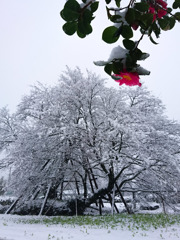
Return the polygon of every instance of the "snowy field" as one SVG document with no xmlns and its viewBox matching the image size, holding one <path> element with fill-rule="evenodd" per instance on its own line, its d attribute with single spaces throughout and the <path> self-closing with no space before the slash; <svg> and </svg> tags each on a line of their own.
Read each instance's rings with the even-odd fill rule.
<svg viewBox="0 0 180 240">
<path fill-rule="evenodd" d="M 69 225 L 65 224 L 59 224 L 45 223 L 44 219 L 49 219 L 46 217 L 19 216 L 13 215 L 6 215 L 2 214 L 0 217 L 0 240 L 62 240 L 66 240 L 70 239 L 75 240 L 110 240 L 114 239 L 135 240 L 149 240 L 168 239 L 173 240 L 180 239 L 180 225 L 176 223 L 170 226 L 159 227 L 156 229 L 152 227 L 143 230 L 142 227 L 132 227 L 128 223 L 122 226 L 122 224 L 117 222 L 114 226 L 110 225 L 106 225 L 94 226 L 86 224 L 80 225 L 73 224 Z M 38 223 L 34 222 L 38 219 Z"/>
</svg>

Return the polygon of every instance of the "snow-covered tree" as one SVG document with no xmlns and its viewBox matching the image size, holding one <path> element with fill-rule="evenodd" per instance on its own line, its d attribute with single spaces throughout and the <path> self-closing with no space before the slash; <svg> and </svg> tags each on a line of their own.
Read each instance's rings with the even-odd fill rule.
<svg viewBox="0 0 180 240">
<path fill-rule="evenodd" d="M 62 74 L 57 85 L 51 88 L 39 84 L 33 88 L 30 94 L 24 97 L 18 107 L 16 114 L 10 117 L 13 124 L 15 136 L 9 145 L 8 161 L 13 164 L 12 185 L 19 200 L 17 207 L 27 202 L 35 200 L 40 196 L 44 196 L 44 201 L 39 210 L 41 214 L 45 207 L 47 199 L 53 199 L 59 201 L 66 198 L 66 190 L 73 192 L 71 199 L 67 199 L 68 214 L 75 214 L 75 202 L 78 197 L 79 212 L 82 213 L 86 207 L 98 202 L 102 206 L 104 199 L 112 203 L 112 190 L 115 189 L 115 194 L 120 196 L 129 214 L 131 210 L 123 196 L 123 192 L 142 193 L 154 193 L 167 202 L 168 196 L 178 192 L 179 164 L 180 141 L 179 137 L 180 125 L 169 120 L 163 113 L 165 109 L 160 100 L 151 95 L 146 88 L 121 89 L 107 88 L 104 84 L 104 80 L 89 71 L 85 77 L 78 68 L 74 70 L 68 69 Z M 6 138 L 5 133 L 2 137 Z"/>
</svg>

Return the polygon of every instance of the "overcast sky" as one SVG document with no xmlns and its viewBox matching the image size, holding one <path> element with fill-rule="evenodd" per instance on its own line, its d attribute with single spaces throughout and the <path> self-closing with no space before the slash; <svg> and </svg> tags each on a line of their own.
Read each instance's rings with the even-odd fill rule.
<svg viewBox="0 0 180 240">
<path fill-rule="evenodd" d="M 22 96 L 26 94 L 30 91 L 30 86 L 36 84 L 37 81 L 49 85 L 55 84 L 66 65 L 73 67 L 78 66 L 83 70 L 88 69 L 99 74 L 103 77 L 106 77 L 109 84 L 118 87 L 116 83 L 104 73 L 103 68 L 94 65 L 92 61 L 101 60 L 107 60 L 112 48 L 117 46 L 118 42 L 112 45 L 108 45 L 101 41 L 102 30 L 106 27 L 103 12 L 105 15 L 105 7 L 101 6 L 101 15 L 96 18 L 92 23 L 94 28 L 93 34 L 82 40 L 75 36 L 70 37 L 64 34 L 62 30 L 63 20 L 58 15 L 66 0 L 0 0 L 0 30 L 1 34 L 0 41 L 0 108 L 4 106 L 8 105 L 11 111 L 15 111 L 17 105 L 20 101 Z M 140 48 L 144 51 L 150 53 L 150 57 L 145 61 L 141 65 L 151 71 L 151 75 L 146 77 L 142 77 L 141 80 L 153 94 L 160 98 L 166 106 L 168 116 L 172 119 L 180 120 L 180 77 L 179 70 L 180 66 L 179 61 L 180 50 L 179 45 L 179 30 L 180 26 L 178 22 L 173 30 L 162 33 L 161 37 L 157 40 L 159 44 L 154 46 L 146 37 L 141 43 Z M 106 1 L 101 0 L 101 5 Z M 167 0 L 170 5 L 172 0 Z M 112 25 L 110 21 L 108 26 Z"/>
</svg>

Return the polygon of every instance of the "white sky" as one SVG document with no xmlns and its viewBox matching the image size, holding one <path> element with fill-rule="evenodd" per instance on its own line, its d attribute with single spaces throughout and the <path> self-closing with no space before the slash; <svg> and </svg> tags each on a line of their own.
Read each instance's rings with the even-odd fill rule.
<svg viewBox="0 0 180 240">
<path fill-rule="evenodd" d="M 105 15 L 105 7 L 101 6 L 101 15 L 96 18 L 92 23 L 94 29 L 93 33 L 83 40 L 75 36 L 67 36 L 62 30 L 63 20 L 60 18 L 59 13 L 66 0 L 0 0 L 0 31 L 1 35 L 0 40 L 0 107 L 8 105 L 11 110 L 14 111 L 22 96 L 28 93 L 31 85 L 35 84 L 38 81 L 50 85 L 56 83 L 61 73 L 67 65 L 71 67 L 79 66 L 82 70 L 88 69 L 99 74 L 103 77 L 107 78 L 110 85 L 117 86 L 115 82 L 105 74 L 102 67 L 98 67 L 93 64 L 93 61 L 102 60 L 107 60 L 112 48 L 117 46 L 118 42 L 112 45 L 108 45 L 101 41 L 102 30 L 106 27 L 105 22 L 106 18 L 103 19 L 103 12 Z M 159 45 L 153 45 L 147 38 L 140 44 L 140 48 L 144 51 L 150 53 L 150 57 L 141 64 L 144 67 L 151 71 L 151 75 L 146 77 L 140 78 L 152 93 L 159 97 L 167 107 L 167 113 L 170 118 L 180 120 L 180 96 L 179 57 L 180 53 L 179 42 L 179 29 L 180 25 L 177 22 L 175 28 L 167 32 L 163 32 L 160 38 L 158 39 Z M 168 0 L 169 6 L 174 0 Z M 113 25 L 109 21 L 107 26 Z M 102 6 L 105 0 L 100 1 Z"/>
</svg>

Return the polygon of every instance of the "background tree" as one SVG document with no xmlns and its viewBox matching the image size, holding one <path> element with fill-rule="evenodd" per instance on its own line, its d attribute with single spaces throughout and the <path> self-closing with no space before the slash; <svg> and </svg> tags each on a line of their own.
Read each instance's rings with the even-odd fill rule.
<svg viewBox="0 0 180 240">
<path fill-rule="evenodd" d="M 78 205 L 78 213 L 82 213 L 89 206 L 96 203 L 101 209 L 104 200 L 112 203 L 112 192 L 115 188 L 115 193 L 121 200 L 129 214 L 133 211 L 123 196 L 124 192 L 137 193 L 142 196 L 148 193 L 158 194 L 166 203 L 171 203 L 171 196 L 179 191 L 177 183 L 179 178 L 179 149 L 180 145 L 179 132 L 179 125 L 167 119 L 163 114 L 164 108 L 160 100 L 151 95 L 145 88 L 121 89 L 105 88 L 103 79 L 88 71 L 85 77 L 78 68 L 74 70 L 68 69 L 61 75 L 57 86 L 50 88 L 45 87 L 40 84 L 32 89 L 31 93 L 23 98 L 15 114 L 11 117 L 11 121 L 15 123 L 16 138 L 8 146 L 8 154 L 6 158 L 13 166 L 11 183 L 19 200 L 14 208 L 14 212 L 24 205 L 32 203 L 41 196 L 45 197 L 34 213 L 32 207 L 27 213 L 39 214 L 52 214 L 48 207 L 52 199 L 55 204 L 65 201 L 53 214 L 75 214 L 76 200 Z M 74 194 L 66 198 L 67 191 Z"/>
<path fill-rule="evenodd" d="M 6 182 L 4 178 L 2 176 L 0 179 L 0 196 L 3 195 L 4 195 L 6 186 Z"/>
</svg>

